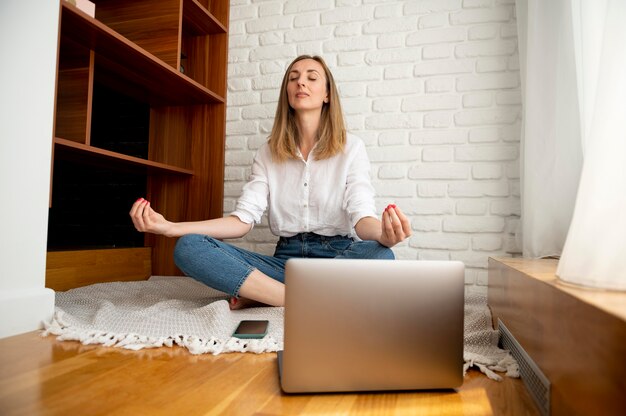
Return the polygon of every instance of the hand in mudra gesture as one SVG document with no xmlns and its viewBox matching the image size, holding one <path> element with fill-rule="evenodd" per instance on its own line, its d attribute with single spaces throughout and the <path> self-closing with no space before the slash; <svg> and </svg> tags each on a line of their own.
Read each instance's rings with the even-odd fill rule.
<svg viewBox="0 0 626 416">
<path fill-rule="evenodd" d="M 172 223 L 166 220 L 163 216 L 152 209 L 149 202 L 143 198 L 139 198 L 133 205 L 129 214 L 136 229 L 141 232 L 147 232 L 157 234 L 167 235 L 171 227 Z"/>
<path fill-rule="evenodd" d="M 411 227 L 408 219 L 396 205 L 391 204 L 386 207 L 383 213 L 381 223 L 382 231 L 380 243 L 388 247 L 392 247 L 401 242 L 411 235 Z"/>
</svg>

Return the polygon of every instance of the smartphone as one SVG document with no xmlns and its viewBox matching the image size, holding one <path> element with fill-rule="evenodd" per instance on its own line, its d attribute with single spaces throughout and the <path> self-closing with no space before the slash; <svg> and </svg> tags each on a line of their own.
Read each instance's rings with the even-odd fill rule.
<svg viewBox="0 0 626 416">
<path fill-rule="evenodd" d="M 245 339 L 260 339 L 264 337 L 267 333 L 267 329 L 269 324 L 269 320 L 242 320 L 237 327 L 232 336 L 235 337 Z"/>
</svg>

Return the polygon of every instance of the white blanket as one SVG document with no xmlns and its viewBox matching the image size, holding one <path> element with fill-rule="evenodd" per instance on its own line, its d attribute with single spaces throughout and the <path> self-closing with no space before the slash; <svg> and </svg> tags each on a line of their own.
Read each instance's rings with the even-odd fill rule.
<svg viewBox="0 0 626 416">
<path fill-rule="evenodd" d="M 56 293 L 56 306 L 53 320 L 45 325 L 44 336 L 51 334 L 58 336 L 58 341 L 75 340 L 87 344 L 99 344 L 136 350 L 144 348 L 179 345 L 186 348 L 193 354 L 233 352 L 273 352 L 283 349 L 283 307 L 260 307 L 234 311 L 229 310 L 227 295 L 209 288 L 190 278 L 154 276 L 146 281 L 105 283 L 92 285 Z M 499 380 L 500 376 L 493 371 L 506 371 L 509 376 L 518 377 L 518 366 L 508 352 L 497 348 L 498 334 L 491 327 L 491 315 L 484 295 L 470 294 L 466 296 L 465 319 L 465 345 L 464 350 L 465 370 L 471 366 L 476 366 L 491 378 Z M 238 323 L 245 319 L 269 319 L 268 335 L 262 339 L 242 340 L 231 336 Z"/>
</svg>

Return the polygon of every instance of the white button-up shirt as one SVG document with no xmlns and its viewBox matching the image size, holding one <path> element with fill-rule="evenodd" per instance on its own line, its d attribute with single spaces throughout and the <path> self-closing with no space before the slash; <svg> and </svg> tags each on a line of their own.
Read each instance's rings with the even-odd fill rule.
<svg viewBox="0 0 626 416">
<path fill-rule="evenodd" d="M 267 142 L 258 150 L 254 160 L 249 181 L 244 187 L 236 206 L 236 210 L 232 213 L 245 223 L 259 223 L 264 212 L 269 207 L 269 223 L 272 233 L 279 236 L 289 237 L 302 232 L 312 232 L 327 236 L 352 234 L 355 224 L 363 217 L 377 217 L 374 199 L 374 191 L 369 178 L 370 164 L 362 139 L 348 133 L 343 152 L 325 160 L 315 160 L 313 151 L 306 162 L 301 156 L 297 159 L 289 159 L 281 163 L 273 163 L 270 149 Z"/>
</svg>

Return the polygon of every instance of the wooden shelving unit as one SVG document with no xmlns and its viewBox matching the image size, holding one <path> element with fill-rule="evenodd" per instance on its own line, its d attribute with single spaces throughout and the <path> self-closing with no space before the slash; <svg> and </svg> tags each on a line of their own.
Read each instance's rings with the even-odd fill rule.
<svg viewBox="0 0 626 416">
<path fill-rule="evenodd" d="M 50 257 L 71 249 L 99 249 L 102 258 L 102 248 L 110 247 L 113 258 L 118 248 L 152 249 L 152 274 L 180 274 L 171 259 L 175 240 L 148 235 L 133 234 L 131 219 L 119 217 L 120 209 L 125 216 L 136 198 L 145 196 L 157 210 L 173 221 L 198 220 L 222 216 L 229 0 L 97 0 L 95 19 L 62 0 L 58 61 L 52 194 L 48 248 Z M 118 222 L 98 230 L 97 225 L 119 216 Z M 48 287 L 54 287 L 54 281 L 47 281 Z M 102 267 L 103 277 L 108 272 Z"/>
</svg>

